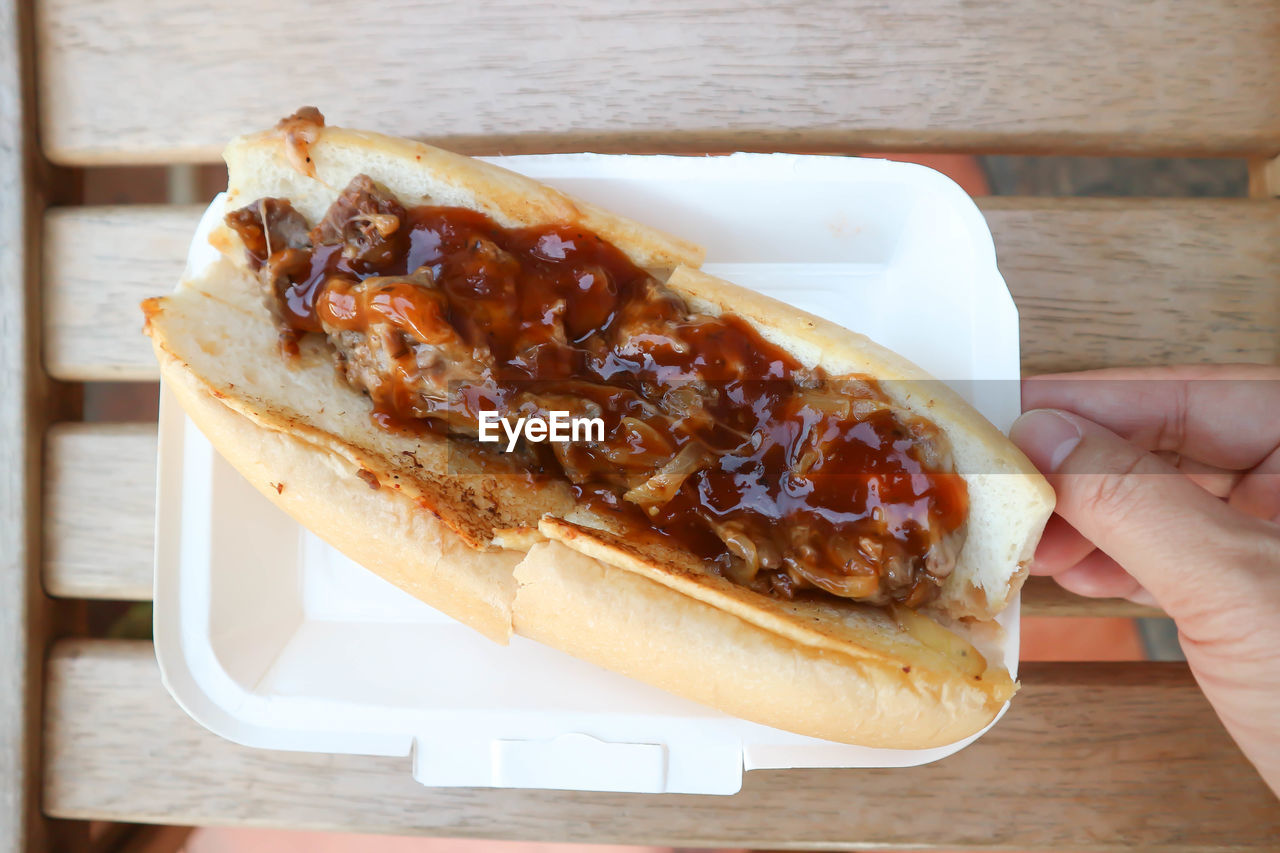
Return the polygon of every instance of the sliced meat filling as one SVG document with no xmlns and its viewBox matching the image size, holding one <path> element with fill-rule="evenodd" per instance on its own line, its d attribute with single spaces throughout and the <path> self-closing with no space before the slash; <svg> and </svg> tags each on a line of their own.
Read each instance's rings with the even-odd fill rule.
<svg viewBox="0 0 1280 853">
<path fill-rule="evenodd" d="M 287 354 L 303 334 L 325 335 L 344 380 L 371 397 L 376 421 L 383 427 L 428 429 L 473 441 L 481 410 L 514 417 L 547 416 L 555 411 L 602 419 L 605 439 L 520 445 L 520 459 L 536 474 L 569 480 L 582 501 L 628 530 L 643 529 L 694 554 L 729 579 L 771 596 L 828 595 L 882 604 L 924 605 L 953 570 L 964 539 L 968 489 L 954 469 L 949 443 L 939 427 L 893 404 L 870 376 L 828 376 L 771 344 L 740 317 L 694 313 L 682 298 L 597 235 L 571 226 L 506 229 L 476 211 L 428 205 L 406 206 L 366 176 L 353 178 L 314 229 L 283 199 L 264 199 L 227 215 L 263 285 Z"/>
</svg>

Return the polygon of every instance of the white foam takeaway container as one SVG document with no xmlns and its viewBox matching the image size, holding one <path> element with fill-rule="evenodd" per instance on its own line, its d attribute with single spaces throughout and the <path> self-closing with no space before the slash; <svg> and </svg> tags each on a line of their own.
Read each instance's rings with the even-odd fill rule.
<svg viewBox="0 0 1280 853">
<path fill-rule="evenodd" d="M 870 749 L 822 741 L 739 720 L 515 636 L 508 647 L 496 645 L 350 562 L 274 507 L 220 458 L 167 394 L 160 415 L 155 590 L 155 644 L 166 688 L 194 719 L 225 738 L 257 748 L 412 757 L 412 774 L 425 785 L 526 787 L 661 793 L 731 794 L 740 789 L 743 772 L 757 768 L 910 766 L 938 760 L 975 739 L 927 750 Z M 581 155 L 496 157 L 493 161 L 619 213 L 700 243 L 708 249 L 705 269 L 866 334 L 951 384 L 1003 430 L 1019 412 L 1019 343 L 1017 311 L 998 271 L 990 232 L 972 200 L 947 177 L 918 165 L 859 158 L 738 154 L 716 158 Z M 210 207 L 193 242 L 188 269 L 194 273 L 215 257 L 206 235 L 223 212 L 221 196 Z M 1003 614 L 1005 663 L 1016 674 L 1018 639 L 1017 602 Z"/>
</svg>

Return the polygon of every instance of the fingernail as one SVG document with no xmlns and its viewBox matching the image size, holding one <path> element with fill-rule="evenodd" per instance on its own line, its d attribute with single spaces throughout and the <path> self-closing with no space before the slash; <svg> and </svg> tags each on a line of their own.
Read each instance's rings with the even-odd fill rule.
<svg viewBox="0 0 1280 853">
<path fill-rule="evenodd" d="M 1077 422 L 1060 412 L 1050 409 L 1039 409 L 1026 412 L 1015 421 L 1010 431 L 1010 438 L 1042 472 L 1056 472 L 1082 439 L 1082 433 Z"/>
</svg>

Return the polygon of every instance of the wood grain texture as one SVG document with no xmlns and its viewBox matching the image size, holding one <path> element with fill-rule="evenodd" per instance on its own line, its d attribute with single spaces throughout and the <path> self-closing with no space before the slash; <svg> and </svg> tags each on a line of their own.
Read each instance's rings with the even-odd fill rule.
<svg viewBox="0 0 1280 853">
<path fill-rule="evenodd" d="M 1024 373 L 1036 373 L 1110 366 L 1239 361 L 1276 363 L 1280 352 L 1280 203 L 1240 200 L 1164 200 L 987 198 L 979 202 L 994 234 L 1000 266 L 1020 310 Z"/>
<path fill-rule="evenodd" d="M 1027 578 L 1022 591 L 1022 616 L 1041 617 L 1120 617 L 1125 618 L 1164 617 L 1164 612 L 1158 608 L 1141 605 L 1122 599 L 1113 598 L 1097 599 L 1084 598 L 1062 588 L 1052 578 L 1035 576 Z"/>
<path fill-rule="evenodd" d="M 45 551 L 43 569 L 44 588 L 55 597 L 150 601 L 153 590 L 156 455 L 157 439 L 155 424 L 67 424 L 54 427 L 47 436 Z"/>
<path fill-rule="evenodd" d="M 1249 161 L 1249 196 L 1253 198 L 1268 199 L 1280 197 L 1280 156 L 1256 158 Z"/>
<path fill-rule="evenodd" d="M 32 508 L 30 418 L 27 407 L 31 392 L 29 374 L 30 338 L 28 296 L 28 228 L 29 193 L 19 65 L 16 48 L 18 42 L 17 3 L 0 1 L 0 543 L 0 583 L 6 591 L 0 598 L 0 828 L 0 852 L 18 853 L 30 842 L 33 778 L 27 734 L 31 720 L 29 698 L 31 651 L 28 561 L 32 559 L 31 540 L 39 520 Z"/>
<path fill-rule="evenodd" d="M 316 103 L 335 123 L 428 138 L 471 153 L 594 149 L 619 151 L 975 149 L 1036 152 L 1273 154 L 1280 151 L 1280 52 L 1280 7 L 1271 0 L 1175 0 L 1125 9 L 1108 3 L 1037 0 L 1017 8 L 955 0 L 816 0 L 746 5 L 728 0 L 647 0 L 622 6 L 582 0 L 540 5 L 511 0 L 466 5 L 442 0 L 385 0 L 374 14 L 357 14 L 337 0 L 279 3 L 238 0 L 169 3 L 162 16 L 136 0 L 43 0 L 38 6 L 43 142 L 55 161 L 82 164 L 213 160 L 227 137 L 268 125 L 303 103 Z"/>
<path fill-rule="evenodd" d="M 153 424 L 64 424 L 52 428 L 46 442 L 46 508 L 44 584 L 49 594 L 60 597 L 149 601 L 152 596 L 155 504 L 156 432 Z M 1029 616 L 1159 616 L 1160 611 L 1116 599 L 1088 599 L 1067 592 L 1047 578 L 1030 578 L 1023 592 L 1023 614 Z"/>
<path fill-rule="evenodd" d="M 154 542 L 156 453 L 156 430 L 154 424 L 62 424 L 51 428 L 46 439 L 44 556 L 44 583 L 49 595 L 78 598 L 148 600 L 152 597 L 152 562 L 149 556 Z"/>
<path fill-rule="evenodd" d="M 41 761 L 39 732 L 45 647 L 53 616 L 39 585 L 40 535 L 40 437 L 51 394 L 48 379 L 38 367 L 40 315 L 37 263 L 40 221 L 50 181 L 35 147 L 30 7 L 19 0 L 0 0 L 0 853 L 29 853 L 70 847 L 79 834 L 42 816 L 39 803 Z"/>
<path fill-rule="evenodd" d="M 158 378 L 158 372 L 149 341 L 142 333 L 141 299 L 171 291 L 181 275 L 191 240 L 202 208 L 140 205 L 117 207 L 74 207 L 51 210 L 45 218 L 44 253 L 45 309 L 44 366 L 54 377 L 87 381 L 102 381 Z"/>
<path fill-rule="evenodd" d="M 56 646 L 49 667 L 44 805 L 52 815 L 208 825 L 229 824 L 447 836 L 654 844 L 821 848 L 916 846 L 993 849 L 1270 849 L 1280 834 L 1280 805 L 1230 740 L 1182 664 L 1027 664 L 1022 689 L 1006 718 L 977 744 L 939 763 L 905 770 L 801 770 L 748 772 L 742 793 L 732 797 L 652 796 L 516 790 L 422 788 L 411 779 L 408 759 L 258 751 L 223 741 L 186 717 L 162 688 L 149 642 L 67 641 Z"/>
<path fill-rule="evenodd" d="M 1021 310 L 1023 367 L 1029 373 L 1108 366 L 1227 361 L 1276 362 L 1280 350 L 1280 202 L 1232 200 L 1126 200 L 987 198 L 978 200 L 994 234 L 1000 266 Z M 157 367 L 141 328 L 140 299 L 169 291 L 178 278 L 200 211 L 191 207 L 73 207 L 54 211 L 46 217 L 45 364 L 52 375 L 66 380 L 145 380 L 157 377 Z"/>
</svg>

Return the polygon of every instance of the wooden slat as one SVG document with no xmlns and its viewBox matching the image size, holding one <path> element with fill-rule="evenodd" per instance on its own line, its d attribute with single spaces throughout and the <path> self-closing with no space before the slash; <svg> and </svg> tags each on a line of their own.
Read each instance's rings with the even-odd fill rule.
<svg viewBox="0 0 1280 853">
<path fill-rule="evenodd" d="M 1275 362 L 1280 351 L 1280 202 L 1233 200 L 1128 200 L 985 198 L 979 200 L 995 238 L 1000 265 L 1021 311 L 1023 367 L 1029 373 L 1103 366 L 1226 361 Z M 157 378 L 157 369 L 141 327 L 140 299 L 169 291 L 178 278 L 200 210 L 189 207 L 93 207 L 56 210 L 46 218 L 46 366 L 55 377 L 70 380 L 141 380 Z"/>
<path fill-rule="evenodd" d="M 170 3 L 162 16 L 136 0 L 43 0 L 38 11 L 44 145 L 56 161 L 81 164 L 212 159 L 229 136 L 265 126 L 303 103 L 315 103 L 337 123 L 430 138 L 470 152 L 572 150 L 854 150 L 924 148 L 1086 152 L 1260 154 L 1280 152 L 1279 6 L 1270 0 L 1180 0 L 1128 11 L 1123 3 L 1040 0 L 1011 7 L 954 0 L 812 0 L 746 5 L 730 0 L 648 0 L 619 7 L 588 0 L 543 4 L 511 0 L 474 4 L 437 0 L 385 0 L 372 15 L 337 2 Z"/>
<path fill-rule="evenodd" d="M 44 584 L 50 594 L 63 597 L 128 600 L 150 600 L 152 593 L 153 538 L 156 435 L 154 425 L 63 424 L 51 430 L 46 447 L 46 510 Z M 1046 578 L 1030 578 L 1023 592 L 1023 614 L 1029 616 L 1160 616 L 1160 611 L 1116 599 L 1087 599 L 1071 594 Z"/>
<path fill-rule="evenodd" d="M 1280 831 L 1280 805 L 1228 737 L 1183 664 L 1026 664 L 1022 688 L 1005 720 L 975 745 L 939 763 L 905 770 L 797 770 L 748 772 L 742 793 L 732 797 L 655 796 L 484 789 L 427 789 L 411 780 L 408 759 L 258 751 L 221 740 L 185 717 L 161 686 L 149 642 L 69 641 L 56 646 L 49 666 L 44 807 L 51 815 L 207 825 L 224 824 L 537 840 L 807 848 L 922 846 L 992 849 L 1272 849 Z"/>
<path fill-rule="evenodd" d="M 46 504 L 44 586 L 51 595 L 73 598 L 128 600 L 150 600 L 152 596 L 157 436 L 155 424 L 67 424 L 54 427 L 47 436 L 45 479 Z"/>
<path fill-rule="evenodd" d="M 101 424 L 62 424 L 49 431 L 46 446 L 44 583 L 50 595 L 80 598 L 150 600 L 152 593 L 152 563 L 150 556 L 154 539 L 155 499 L 156 433 L 154 424 L 105 425 Z"/>
<path fill-rule="evenodd" d="M 51 376 L 86 381 L 154 379 L 158 373 L 149 342 L 142 333 L 141 298 L 171 291 L 181 275 L 187 251 L 201 211 L 194 207 L 133 206 L 66 208 L 49 212 L 45 221 L 44 264 L 45 298 L 45 365 Z"/>
<path fill-rule="evenodd" d="M 33 209 L 34 175 L 29 174 L 29 113 L 23 105 L 23 69 L 21 61 L 19 3 L 8 0 L 0 3 L 0 543 L 0 586 L 6 591 L 0 597 L 0 828 L 0 852 L 17 853 L 40 842 L 32 795 L 36 785 L 32 764 L 34 746 L 28 737 L 39 700 L 31 695 L 39 662 L 32 647 L 40 641 L 31 635 L 34 586 L 27 564 L 34 559 L 39 518 L 32 508 L 36 454 L 32 437 L 33 415 L 29 407 L 33 388 L 30 358 L 33 351 L 31 322 L 36 320 L 29 297 L 30 251 L 35 248 L 27 216 Z"/>
<path fill-rule="evenodd" d="M 1242 361 L 1276 363 L 1280 353 L 1280 202 L 1237 200 L 1166 200 L 989 198 L 978 200 L 993 230 L 1000 267 L 1020 309 L 1024 372 L 1031 373 L 1123 365 Z"/>
<path fill-rule="evenodd" d="M 1249 162 L 1249 197 L 1256 198 L 1268 199 L 1280 197 L 1280 156 L 1256 158 Z"/>
<path fill-rule="evenodd" d="M 34 77 L 31 5 L 20 0 L 0 0 L 0 853 L 39 853 L 74 849 L 88 838 L 86 826 L 50 820 L 40 812 L 41 728 L 46 643 L 65 615 L 42 594 L 39 581 L 40 549 L 40 452 L 43 427 L 60 398 L 39 366 L 40 317 L 38 264 L 41 217 L 50 197 L 61 185 L 38 154 L 35 136 Z"/>
<path fill-rule="evenodd" d="M 1022 615 L 1033 617 L 1075 617 L 1079 616 L 1100 617 L 1149 618 L 1164 617 L 1164 612 L 1160 609 L 1137 604 L 1126 600 L 1113 598 L 1097 599 L 1084 598 L 1064 589 L 1049 577 L 1028 577 L 1022 591 Z"/>
</svg>

